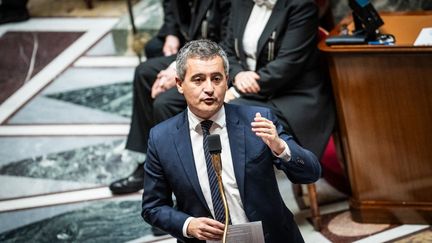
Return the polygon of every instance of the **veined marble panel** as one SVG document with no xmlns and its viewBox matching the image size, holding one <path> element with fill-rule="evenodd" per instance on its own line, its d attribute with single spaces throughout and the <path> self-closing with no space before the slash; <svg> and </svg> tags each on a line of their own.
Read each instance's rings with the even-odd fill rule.
<svg viewBox="0 0 432 243">
<path fill-rule="evenodd" d="M 97 123 L 98 124 L 104 123 L 115 124 L 121 123 L 128 124 L 130 119 L 119 115 L 105 112 L 99 109 L 94 109 L 90 107 L 78 105 L 70 102 L 43 97 L 36 97 L 23 108 L 13 117 L 9 120 L 8 124 L 83 124 L 88 123 L 93 124 Z"/>
<path fill-rule="evenodd" d="M 38 18 L 31 18 L 30 20 L 18 23 L 6 24 L 0 26 L 0 36 L 7 31 L 58 31 L 62 32 L 75 31 L 84 31 L 85 33 L 65 50 L 58 55 L 47 65 L 16 92 L 1 104 L 0 109 L 0 122 L 2 123 L 15 113 L 20 108 L 26 104 L 30 99 L 47 85 L 62 72 L 74 61 L 91 46 L 110 30 L 117 20 L 115 19 L 67 19 L 63 18 L 59 19 L 47 18 L 48 19 Z"/>
<path fill-rule="evenodd" d="M 45 89 L 35 98 L 28 103 L 8 121 L 8 124 L 47 124 L 70 123 L 129 123 L 129 117 L 131 116 L 132 98 L 132 86 L 131 82 L 134 72 L 134 68 L 70 68 Z"/>
<path fill-rule="evenodd" d="M 64 138 L 53 137 L 48 140 L 33 140 L 33 147 L 28 152 L 22 151 L 20 156 L 12 157 L 10 161 L 4 158 L 0 165 L 0 180 L 3 185 L 8 185 L 0 190 L 0 199 L 12 198 L 80 189 L 88 188 L 98 186 L 107 185 L 113 181 L 131 173 L 136 167 L 137 163 L 144 161 L 145 157 L 143 154 L 131 152 L 125 149 L 125 141 L 121 138 L 105 137 L 107 138 L 93 139 L 93 143 L 88 142 L 93 138 L 82 137 L 75 140 L 76 144 L 72 144 L 71 141 L 64 140 Z M 7 158 L 8 154 L 17 153 L 17 150 L 9 149 L 9 146 L 0 148 L 6 150 L 1 152 Z M 50 145 L 57 148 L 51 148 L 51 152 L 46 152 L 39 148 Z M 23 141 L 23 148 L 27 148 L 32 147 Z M 19 142 L 15 141 L 15 145 L 19 148 L 20 146 Z M 25 142 L 25 137 L 21 139 Z"/>
<path fill-rule="evenodd" d="M 81 36 L 83 32 L 8 32 L 0 37 L 0 53 L 2 53 L 2 57 L 0 60 L 0 103 L 6 100 L 10 95 L 27 82 L 38 73 L 57 56 Z"/>
<path fill-rule="evenodd" d="M 131 84 L 126 82 L 127 83 L 122 83 L 106 85 L 97 87 L 77 90 L 66 92 L 57 93 L 46 95 L 46 97 L 72 103 L 83 106 L 119 115 L 125 117 L 131 117 L 132 105 L 132 88 Z"/>
<path fill-rule="evenodd" d="M 128 200 L 108 200 L 89 202 L 76 205 L 72 207 L 68 205 L 64 206 L 56 206 L 52 208 L 39 209 L 39 214 L 45 210 L 50 212 L 47 216 L 29 224 L 15 228 L 0 234 L 0 241 L 3 242 L 93 242 L 123 242 L 139 238 L 143 236 L 151 234 L 150 226 L 143 221 L 140 215 L 141 209 L 141 200 Z M 12 217 L 11 213 L 7 213 L 5 218 L 0 213 L 0 218 L 4 222 Z M 21 213 L 21 217 L 26 218 L 25 213 Z M 58 214 L 53 213 L 53 210 L 57 210 Z M 28 214 L 33 212 L 29 209 Z"/>
<path fill-rule="evenodd" d="M 95 87 L 112 84 L 127 82 L 132 82 L 134 74 L 134 67 L 128 68 L 123 67 L 121 68 L 108 67 L 106 68 L 99 67 L 97 68 L 93 67 L 85 68 L 73 68 L 68 68 L 68 69 L 58 77 L 48 86 L 43 90 L 42 90 L 41 94 L 44 95 L 61 92 L 65 92 Z"/>
</svg>

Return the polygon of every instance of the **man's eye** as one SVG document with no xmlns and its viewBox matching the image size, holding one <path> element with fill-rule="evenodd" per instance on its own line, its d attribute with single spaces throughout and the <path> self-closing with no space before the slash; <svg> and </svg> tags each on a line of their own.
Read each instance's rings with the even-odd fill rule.
<svg viewBox="0 0 432 243">
<path fill-rule="evenodd" d="M 216 76 L 212 79 L 217 82 L 218 82 L 222 81 L 222 77 L 220 76 Z"/>
</svg>

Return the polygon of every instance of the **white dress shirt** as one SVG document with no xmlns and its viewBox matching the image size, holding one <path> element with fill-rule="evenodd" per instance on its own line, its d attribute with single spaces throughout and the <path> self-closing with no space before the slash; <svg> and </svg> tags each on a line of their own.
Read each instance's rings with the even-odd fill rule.
<svg viewBox="0 0 432 243">
<path fill-rule="evenodd" d="M 221 141 L 222 178 L 229 210 L 232 225 L 250 222 L 249 221 L 244 210 L 235 176 L 229 141 L 226 123 L 225 111 L 224 106 L 213 116 L 209 120 L 214 121 L 210 129 L 210 134 L 219 134 Z M 210 188 L 205 157 L 203 147 L 203 132 L 200 124 L 203 120 L 192 113 L 188 107 L 188 116 L 190 136 L 197 173 L 201 189 L 207 204 L 214 218 L 213 205 Z M 277 156 L 283 159 L 290 160 L 290 151 L 287 144 L 284 152 Z M 185 222 L 183 226 L 183 235 L 186 237 L 191 237 L 187 235 L 187 228 L 193 217 L 189 217 Z"/>
<path fill-rule="evenodd" d="M 244 51 L 246 55 L 246 62 L 248 66 L 250 71 L 255 71 L 256 67 L 257 51 L 257 47 L 259 39 L 272 13 L 272 9 L 267 8 L 265 5 L 258 6 L 256 3 L 253 8 L 245 29 L 243 39 L 243 43 Z"/>
</svg>

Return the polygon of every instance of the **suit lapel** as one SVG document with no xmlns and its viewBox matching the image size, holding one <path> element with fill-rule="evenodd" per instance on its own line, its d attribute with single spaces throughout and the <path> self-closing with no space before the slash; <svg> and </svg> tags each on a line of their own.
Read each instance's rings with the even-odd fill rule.
<svg viewBox="0 0 432 243">
<path fill-rule="evenodd" d="M 231 13 L 237 15 L 238 15 L 238 21 L 239 22 L 235 23 L 235 26 L 233 30 L 233 35 L 237 42 L 240 56 L 240 60 L 244 63 L 246 63 L 246 56 L 244 52 L 243 43 L 243 41 L 242 41 L 246 25 L 254 5 L 254 2 L 249 0 L 245 0 L 247 1 L 242 1 L 239 5 L 239 11 L 235 13 Z"/>
<path fill-rule="evenodd" d="M 236 115 L 235 110 L 229 105 L 225 105 L 227 128 L 229 140 L 234 171 L 241 198 L 244 199 L 244 190 L 245 168 L 246 159 L 245 152 L 245 132 L 244 130 L 245 128 L 243 124 L 240 124 L 240 122 Z"/>
<path fill-rule="evenodd" d="M 207 209 L 210 215 L 210 211 L 203 195 L 199 182 L 196 170 L 193 154 L 190 136 L 189 128 L 189 124 L 187 120 L 187 113 L 185 110 L 182 117 L 177 124 L 177 132 L 174 137 L 175 141 L 176 150 L 177 154 L 181 161 L 187 178 L 194 189 L 199 198 L 201 202 Z"/>
<path fill-rule="evenodd" d="M 199 6 L 195 13 L 192 17 L 192 23 L 191 21 L 192 26 L 191 26 L 189 35 L 193 38 L 195 37 L 199 27 L 200 27 L 204 18 L 207 13 L 207 11 L 211 2 L 212 1 L 206 0 L 200 0 L 202 1 L 198 1 Z"/>
<path fill-rule="evenodd" d="M 258 42 L 257 49 L 257 56 L 258 58 L 261 54 L 262 49 L 263 50 L 264 46 L 273 33 L 273 31 L 280 31 L 277 28 L 280 22 L 280 17 L 285 11 L 286 6 L 285 4 L 286 0 L 278 0 L 275 5 L 273 9 L 272 13 L 260 37 Z"/>
</svg>

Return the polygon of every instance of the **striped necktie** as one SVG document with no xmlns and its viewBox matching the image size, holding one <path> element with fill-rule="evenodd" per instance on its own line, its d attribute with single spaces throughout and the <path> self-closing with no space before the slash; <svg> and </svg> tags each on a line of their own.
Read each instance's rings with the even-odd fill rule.
<svg viewBox="0 0 432 243">
<path fill-rule="evenodd" d="M 218 186 L 218 182 L 216 174 L 212 164 L 212 161 L 208 146 L 208 137 L 210 134 L 210 128 L 212 125 L 213 121 L 209 120 L 201 121 L 201 125 L 203 133 L 203 146 L 205 155 L 207 170 L 209 181 L 214 212 L 216 220 L 220 222 L 225 223 L 225 218 L 224 207 L 222 199 L 219 190 Z"/>
</svg>

